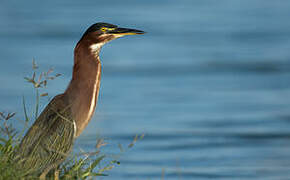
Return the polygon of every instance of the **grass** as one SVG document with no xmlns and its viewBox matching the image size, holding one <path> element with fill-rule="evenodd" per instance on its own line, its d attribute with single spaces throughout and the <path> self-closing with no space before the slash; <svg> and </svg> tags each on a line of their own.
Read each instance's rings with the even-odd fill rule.
<svg viewBox="0 0 290 180">
<path fill-rule="evenodd" d="M 51 68 L 46 72 L 42 73 L 38 73 L 38 67 L 33 60 L 32 68 L 33 72 L 31 77 L 25 77 L 25 79 L 28 83 L 32 84 L 35 91 L 35 107 L 33 107 L 33 115 L 29 117 L 28 109 L 25 102 L 25 98 L 23 98 L 24 122 L 24 127 L 19 132 L 12 126 L 12 122 L 16 113 L 6 112 L 0 112 L 0 180 L 13 179 L 53 179 L 57 180 L 74 179 L 92 179 L 98 176 L 107 176 L 107 172 L 116 166 L 120 164 L 118 160 L 107 156 L 101 153 L 101 147 L 107 144 L 102 139 L 96 140 L 95 150 L 91 152 L 77 152 L 71 155 L 63 162 L 57 165 L 58 168 L 55 168 L 47 172 L 42 172 L 41 175 L 33 169 L 28 170 L 22 167 L 21 166 L 21 162 L 15 162 L 14 155 L 24 134 L 28 128 L 29 122 L 36 119 L 39 114 L 39 106 L 40 98 L 48 96 L 48 92 L 45 92 L 48 82 L 60 76 L 60 74 L 56 74 L 52 75 L 53 71 Z M 125 148 L 130 148 L 135 144 L 138 139 L 142 139 L 144 135 L 140 136 L 136 135 L 133 141 Z M 124 152 L 123 146 L 119 143 L 120 153 Z"/>
</svg>

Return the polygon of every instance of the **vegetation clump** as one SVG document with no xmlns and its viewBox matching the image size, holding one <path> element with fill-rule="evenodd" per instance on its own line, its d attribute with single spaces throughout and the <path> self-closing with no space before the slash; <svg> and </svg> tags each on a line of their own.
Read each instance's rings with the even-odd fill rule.
<svg viewBox="0 0 290 180">
<path fill-rule="evenodd" d="M 27 131 L 29 122 L 36 119 L 39 114 L 39 106 L 40 98 L 48 96 L 48 92 L 43 92 L 47 86 L 48 82 L 60 76 L 60 74 L 52 75 L 53 70 L 49 68 L 49 71 L 42 73 L 37 73 L 38 67 L 34 61 L 32 66 L 33 72 L 31 77 L 25 77 L 26 81 L 32 84 L 36 94 L 35 107 L 33 107 L 33 116 L 28 116 L 28 110 L 26 106 L 25 100 L 23 97 L 24 121 L 24 127 L 20 131 L 15 129 L 12 122 L 15 118 L 15 112 L 0 112 L 0 180 L 13 179 L 86 179 L 98 176 L 106 176 L 105 172 L 112 169 L 114 166 L 119 164 L 119 161 L 111 158 L 101 153 L 101 147 L 107 144 L 101 139 L 96 140 L 95 150 L 92 152 L 71 153 L 67 159 L 59 164 L 56 164 L 56 168 L 52 168 L 45 172 L 45 171 L 40 174 L 34 168 L 26 169 L 20 161 L 15 160 L 16 154 L 15 152 L 20 151 L 19 146 L 24 133 Z M 128 148 L 132 147 L 138 139 L 138 135 L 137 134 L 132 143 L 129 144 Z M 122 153 L 124 150 L 119 143 L 119 147 Z M 139 139 L 143 138 L 143 135 L 139 137 Z M 105 158 L 107 163 L 103 163 Z"/>
</svg>

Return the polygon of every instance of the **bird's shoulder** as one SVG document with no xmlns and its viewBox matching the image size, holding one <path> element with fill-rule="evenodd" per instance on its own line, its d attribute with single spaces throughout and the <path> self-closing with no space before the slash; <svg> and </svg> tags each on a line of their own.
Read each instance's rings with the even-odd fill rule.
<svg viewBox="0 0 290 180">
<path fill-rule="evenodd" d="M 67 98 L 65 94 L 59 94 L 52 99 L 44 109 L 36 120 L 34 124 L 38 126 L 34 126 L 36 127 L 48 127 L 55 123 L 60 124 L 57 122 L 62 121 L 66 121 L 69 123 L 73 123 L 74 119 L 73 121 L 71 114 L 71 110 L 70 105 Z M 66 125 L 64 124 L 62 123 L 62 125 Z"/>
<path fill-rule="evenodd" d="M 58 108 L 58 109 L 63 108 L 69 106 L 68 99 L 66 95 L 64 94 L 61 94 L 57 95 L 51 100 L 47 106 L 54 106 Z"/>
</svg>

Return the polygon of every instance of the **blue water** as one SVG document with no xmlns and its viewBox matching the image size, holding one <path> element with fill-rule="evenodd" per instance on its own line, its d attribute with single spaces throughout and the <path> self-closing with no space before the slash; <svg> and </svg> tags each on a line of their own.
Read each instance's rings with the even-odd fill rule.
<svg viewBox="0 0 290 180">
<path fill-rule="evenodd" d="M 164 172 L 164 179 L 290 179 L 290 28 L 290 1 L 240 0 L 192 0 L 138 1 L 129 0 L 95 1 L 91 0 L 85 1 L 31 1 L 1 0 L 0 5 L 0 110 L 16 111 L 18 120 L 23 117 L 21 99 L 24 94 L 29 106 L 33 101 L 33 92 L 30 85 L 24 82 L 23 77 L 31 73 L 31 64 L 33 57 L 43 70 L 53 66 L 56 71 L 64 75 L 50 83 L 47 91 L 51 97 L 64 91 L 70 79 L 73 61 L 73 48 L 83 32 L 90 24 L 101 21 L 117 24 L 121 26 L 141 29 L 149 33 L 142 36 L 125 37 L 105 45 L 101 53 L 103 69 L 100 97 L 96 113 L 88 127 L 76 143 L 75 149 L 93 150 L 97 136 L 105 137 L 109 144 L 102 151 L 106 154 L 119 154 L 118 142 L 125 146 L 131 142 L 135 135 L 144 133 L 146 137 L 120 156 L 121 165 L 108 172 L 109 176 L 102 179 L 161 179 Z M 42 98 L 42 107 L 48 102 L 47 98 Z"/>
</svg>

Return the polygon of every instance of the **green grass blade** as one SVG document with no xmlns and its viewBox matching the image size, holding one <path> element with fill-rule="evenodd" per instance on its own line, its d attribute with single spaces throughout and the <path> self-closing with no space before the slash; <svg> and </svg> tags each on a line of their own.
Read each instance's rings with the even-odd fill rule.
<svg viewBox="0 0 290 180">
<path fill-rule="evenodd" d="M 35 120 L 36 120 L 38 116 L 39 106 L 39 92 L 37 88 L 36 91 L 36 101 L 35 114 Z"/>
<path fill-rule="evenodd" d="M 25 121 L 26 127 L 29 121 L 29 117 L 28 117 L 26 105 L 24 95 L 23 97 L 23 101 L 22 101 L 23 103 L 23 107 L 25 119 Z"/>
</svg>

